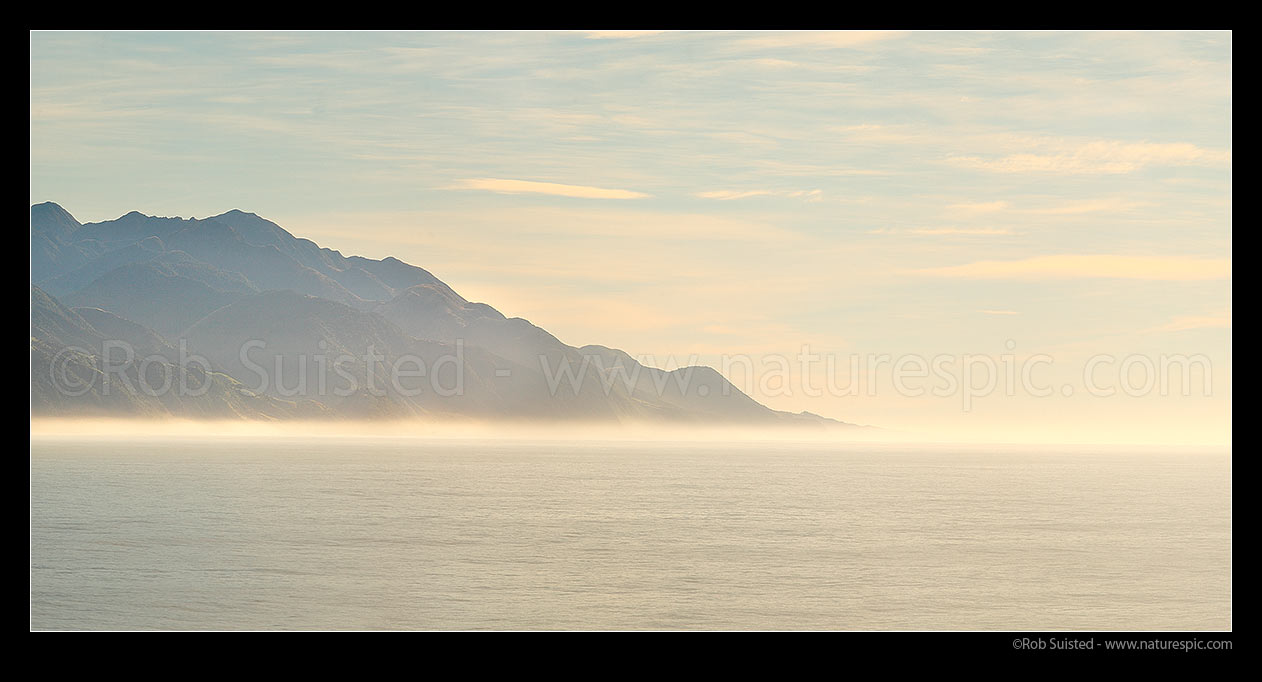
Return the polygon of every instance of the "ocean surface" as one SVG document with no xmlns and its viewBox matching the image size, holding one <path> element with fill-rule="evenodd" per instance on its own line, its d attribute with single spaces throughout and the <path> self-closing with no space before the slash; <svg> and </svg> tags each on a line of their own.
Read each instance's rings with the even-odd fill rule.
<svg viewBox="0 0 1262 682">
<path fill-rule="evenodd" d="M 30 622 L 32 629 L 599 629 L 827 629 L 832 630 L 1231 629 L 1231 459 L 1228 453 L 1067 449 L 1058 450 L 750 442 L 735 444 L 500 441 L 349 438 L 91 441 L 33 437 L 30 460 Z"/>
</svg>

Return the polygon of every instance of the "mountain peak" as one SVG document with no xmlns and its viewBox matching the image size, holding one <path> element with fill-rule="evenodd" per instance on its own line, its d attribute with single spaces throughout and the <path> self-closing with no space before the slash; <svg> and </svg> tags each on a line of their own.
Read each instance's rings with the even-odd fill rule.
<svg viewBox="0 0 1262 682">
<path fill-rule="evenodd" d="M 32 227 L 39 228 L 55 225 L 67 234 L 80 227 L 80 223 L 60 205 L 53 202 L 46 202 L 39 204 L 31 205 L 31 219 Z"/>
<path fill-rule="evenodd" d="M 681 418 L 702 420 L 813 423 L 821 420 L 772 411 L 742 392 L 711 367 L 693 366 L 668 371 L 642 365 L 625 352 L 602 346 L 571 347 L 523 318 L 507 318 L 487 304 L 469 302 L 428 271 L 392 256 L 379 260 L 341 255 L 294 236 L 271 221 L 238 208 L 200 220 L 150 216 L 134 210 L 114 220 L 80 225 L 54 203 L 32 206 L 32 274 L 61 288 L 62 304 L 86 309 L 84 314 L 111 330 L 95 329 L 89 323 L 32 325 L 32 355 L 47 369 L 61 348 L 101 339 L 101 333 L 139 339 L 145 347 L 173 347 L 179 339 L 239 381 L 257 375 L 241 354 L 246 340 L 264 341 L 275 368 L 275 398 L 301 397 L 329 413 L 352 414 L 355 408 L 310 382 L 336 368 L 310 361 L 316 351 L 367 357 L 364 348 L 395 358 L 423 357 L 435 362 L 449 356 L 468 383 L 469 393 L 443 397 L 433 391 L 393 395 L 400 410 L 414 414 L 602 419 Z M 33 387 L 33 402 L 54 409 L 72 409 L 77 403 L 49 387 Z M 298 394 L 282 392 L 281 374 L 292 369 L 309 379 Z M 352 374 L 366 385 L 373 370 L 365 359 Z M 605 384 L 619 364 L 632 383 Z M 601 359 L 591 374 L 585 372 L 587 354 Z M 243 415 L 262 414 L 249 405 L 231 405 Z"/>
</svg>

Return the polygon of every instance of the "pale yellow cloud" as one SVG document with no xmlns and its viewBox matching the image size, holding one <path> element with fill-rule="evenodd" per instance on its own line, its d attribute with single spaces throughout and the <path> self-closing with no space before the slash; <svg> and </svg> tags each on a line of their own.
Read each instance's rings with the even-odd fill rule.
<svg viewBox="0 0 1262 682">
<path fill-rule="evenodd" d="M 1176 316 L 1168 323 L 1152 330 L 1156 332 L 1168 332 L 1207 328 L 1228 328 L 1232 327 L 1230 315 L 1205 315 L 1201 316 Z"/>
<path fill-rule="evenodd" d="M 695 193 L 697 197 L 721 200 L 730 200 L 741 199 L 759 196 L 776 196 L 792 198 L 801 198 L 811 201 L 815 201 L 822 197 L 822 191 L 818 189 L 811 190 L 791 190 L 783 191 L 761 190 L 718 190 Z"/>
<path fill-rule="evenodd" d="M 965 203 L 951 204 L 946 207 L 949 212 L 960 214 L 973 215 L 993 213 L 1003 211 L 1009 207 L 1008 201 L 991 201 L 993 202 Z"/>
<path fill-rule="evenodd" d="M 875 235 L 880 234 L 890 235 L 911 234 L 925 236 L 974 235 L 980 236 L 989 235 L 1005 235 L 1014 234 L 1009 228 L 975 228 L 953 227 L 900 229 L 884 227 L 867 230 L 866 233 Z"/>
<path fill-rule="evenodd" d="M 658 35 L 665 32 L 662 30 L 592 30 L 583 32 L 585 36 L 590 39 L 624 39 Z"/>
<path fill-rule="evenodd" d="M 766 196 L 771 194 L 771 191 L 761 190 L 750 190 L 746 191 L 728 190 L 717 190 L 697 193 L 696 196 L 703 198 L 726 200 L 740 199 L 758 196 Z"/>
<path fill-rule="evenodd" d="M 993 48 L 970 46 L 963 46 L 951 47 L 935 45 L 927 45 L 918 47 L 919 51 L 940 54 L 953 55 L 976 56 L 985 55 L 994 52 Z"/>
<path fill-rule="evenodd" d="M 943 150 L 948 165 L 997 173 L 1113 175 L 1132 173 L 1147 167 L 1226 167 L 1233 159 L 1230 148 L 1210 148 L 1184 142 L 1165 142 L 1088 139 L 971 131 L 944 132 L 902 125 L 862 124 L 827 128 L 847 143 L 873 146 L 910 145 Z"/>
<path fill-rule="evenodd" d="M 945 227 L 943 228 L 921 228 L 908 230 L 908 233 L 920 235 L 932 236 L 941 235 L 1008 235 L 1013 233 L 1009 228 L 969 228 Z"/>
<path fill-rule="evenodd" d="M 931 276 L 982 279 L 1048 279 L 1071 278 L 1110 278 L 1181 281 L 1227 279 L 1231 277 L 1231 260 L 1227 259 L 1133 256 L 1093 254 L 1062 254 L 1006 261 L 990 260 L 954 266 L 908 270 L 913 274 Z"/>
<path fill-rule="evenodd" d="M 976 311 L 983 314 L 992 315 L 1001 315 L 1005 316 L 1010 315 L 1018 315 L 1021 313 L 1017 311 L 1007 310 L 1001 310 L 984 309 Z"/>
<path fill-rule="evenodd" d="M 471 189 L 513 194 L 524 193 L 532 193 L 581 198 L 616 199 L 632 199 L 649 197 L 649 194 L 628 190 L 509 179 L 487 178 L 460 179 L 450 188 L 457 189 Z"/>
<path fill-rule="evenodd" d="M 1096 199 L 1094 200 L 1073 201 L 1055 207 L 1036 209 L 1028 209 L 1028 213 L 1051 215 L 1071 215 L 1106 212 L 1121 212 L 1145 206 L 1143 203 L 1118 199 Z"/>
<path fill-rule="evenodd" d="M 834 165 L 807 164 L 766 159 L 752 162 L 764 172 L 771 175 L 816 177 L 849 176 L 884 176 L 894 174 L 890 171 L 874 169 L 850 168 Z"/>
<path fill-rule="evenodd" d="M 770 47 L 774 48 L 795 47 L 853 48 L 900 37 L 905 33 L 901 31 L 855 31 L 801 31 L 778 34 L 761 35 L 743 40 L 744 45 L 755 47 Z"/>
<path fill-rule="evenodd" d="M 1230 151 L 1204 148 L 1188 143 L 1175 143 L 1127 142 L 1112 140 L 1100 140 L 1081 143 L 1073 143 L 1050 140 L 1038 140 L 1035 151 L 1011 154 L 999 157 L 957 156 L 948 159 L 949 163 L 962 167 L 1001 173 L 1092 174 L 1122 174 L 1134 172 L 1148 166 L 1215 166 L 1227 164 L 1231 159 Z"/>
</svg>

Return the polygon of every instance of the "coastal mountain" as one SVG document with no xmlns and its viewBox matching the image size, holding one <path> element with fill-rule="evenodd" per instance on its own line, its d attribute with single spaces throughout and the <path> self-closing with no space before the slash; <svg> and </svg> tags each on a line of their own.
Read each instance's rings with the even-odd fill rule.
<svg viewBox="0 0 1262 682">
<path fill-rule="evenodd" d="M 391 257 L 379 260 L 345 255 L 296 236 L 264 218 L 237 210 L 203 219 L 146 216 L 134 211 L 115 220 L 83 224 L 55 203 L 31 206 L 32 411 L 41 414 L 127 414 L 266 418 L 321 417 L 619 421 L 643 420 L 841 427 L 851 425 L 814 415 L 774 412 L 743 393 L 710 367 L 689 367 L 668 371 L 643 365 L 624 352 L 601 346 L 572 347 L 525 319 L 507 317 L 488 304 L 468 301 L 428 271 Z"/>
<path fill-rule="evenodd" d="M 180 352 L 156 332 L 101 309 L 70 309 L 34 286 L 31 291 L 31 413 L 112 416 L 178 416 L 214 418 L 262 418 L 275 419 L 328 416 L 330 411 L 317 401 L 305 399 L 285 400 L 255 393 L 227 374 L 216 372 L 199 363 L 180 363 Z"/>
</svg>

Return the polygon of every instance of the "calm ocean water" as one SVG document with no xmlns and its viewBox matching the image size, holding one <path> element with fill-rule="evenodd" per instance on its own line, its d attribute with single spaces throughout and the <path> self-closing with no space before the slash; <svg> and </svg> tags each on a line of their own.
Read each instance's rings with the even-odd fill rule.
<svg viewBox="0 0 1262 682">
<path fill-rule="evenodd" d="M 39 438 L 30 443 L 31 627 L 39 629 L 1225 629 L 1231 628 L 1231 457 L 1227 454 L 1072 450 L 1033 452 L 855 445 L 773 444 L 564 443 L 372 439 L 83 442 Z"/>
</svg>

